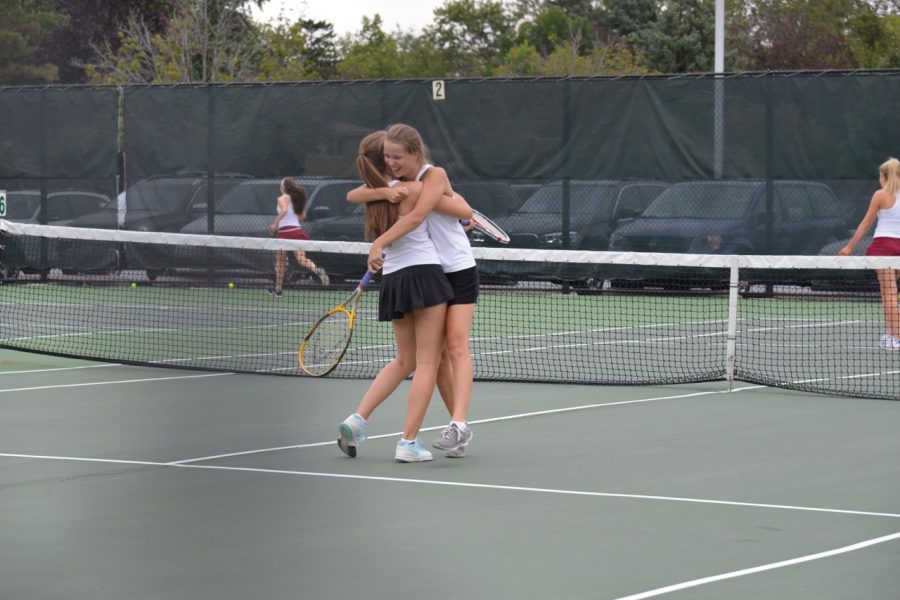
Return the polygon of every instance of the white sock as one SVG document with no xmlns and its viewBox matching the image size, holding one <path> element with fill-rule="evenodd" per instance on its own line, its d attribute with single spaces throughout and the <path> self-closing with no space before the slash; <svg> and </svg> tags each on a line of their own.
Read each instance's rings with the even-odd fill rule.
<svg viewBox="0 0 900 600">
<path fill-rule="evenodd" d="M 402 438 L 400 439 L 401 443 L 408 444 L 413 444 L 415 440 L 409 440 Z"/>
<path fill-rule="evenodd" d="M 451 421 L 451 424 L 456 424 L 457 428 L 464 432 L 468 430 L 469 428 L 467 422 L 463 421 Z"/>
<path fill-rule="evenodd" d="M 364 418 L 358 413 L 354 413 L 353 417 L 354 416 L 358 417 L 365 425 L 367 422 L 368 421 Z"/>
</svg>

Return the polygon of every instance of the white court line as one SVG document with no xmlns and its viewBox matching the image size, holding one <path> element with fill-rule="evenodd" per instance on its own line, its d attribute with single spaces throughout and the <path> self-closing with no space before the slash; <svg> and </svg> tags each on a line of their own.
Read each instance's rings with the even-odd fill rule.
<svg viewBox="0 0 900 600">
<path fill-rule="evenodd" d="M 724 394 L 731 393 L 727 390 L 712 390 L 710 391 L 698 392 L 668 396 L 604 403 L 597 403 L 572 407 L 545 410 L 470 421 L 470 424 L 479 424 L 548 415 L 606 407 L 694 397 L 715 394 Z M 198 462 L 286 450 L 326 446 L 335 444 L 334 441 L 312 443 L 252 450 L 175 461 L 166 464 L 176 466 Z M 395 437 L 403 433 L 403 431 L 366 437 L 368 440 Z M 742 391 L 758 389 L 766 386 L 749 386 L 731 390 L 732 393 Z M 419 431 L 431 431 L 443 429 L 444 425 L 433 427 L 424 427 Z"/>
<path fill-rule="evenodd" d="M 488 490 L 522 492 L 571 496 L 659 501 L 751 508 L 773 509 L 844 515 L 881 517 L 900 519 L 900 514 L 840 509 L 732 501 L 696 498 L 661 496 L 638 494 L 599 492 L 491 484 L 363 475 L 241 467 L 233 467 L 217 465 L 204 465 L 73 457 L 0 453 L 0 457 L 120 464 L 220 471 L 313 477 L 333 479 L 343 479 L 400 483 Z"/>
<path fill-rule="evenodd" d="M 91 382 L 72 384 L 61 384 L 9 389 L 0 389 L 0 393 L 29 391 L 53 389 L 79 387 L 133 383 L 198 378 L 213 377 L 234 375 L 234 373 L 227 372 L 225 373 L 213 373 L 193 375 L 163 377 L 101 382 Z"/>
<path fill-rule="evenodd" d="M 619 598 L 615 600 L 641 600 L 693 587 L 761 572 L 799 564 L 850 552 L 871 546 L 900 539 L 900 532 L 892 534 L 846 546 L 818 553 L 787 560 L 708 577 L 685 582 Z"/>
<path fill-rule="evenodd" d="M 124 365 L 117 363 L 105 363 L 100 364 L 81 366 L 39 369 L 34 369 L 19 371 L 6 371 L 0 372 L 0 376 L 14 374 L 20 374 L 39 373 L 61 371 L 85 369 L 111 367 L 119 367 Z"/>
</svg>

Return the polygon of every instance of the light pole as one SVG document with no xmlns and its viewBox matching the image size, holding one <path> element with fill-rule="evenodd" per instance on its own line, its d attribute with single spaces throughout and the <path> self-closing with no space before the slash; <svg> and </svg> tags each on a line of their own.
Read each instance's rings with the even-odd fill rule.
<svg viewBox="0 0 900 600">
<path fill-rule="evenodd" d="M 714 146 L 713 150 L 714 168 L 714 179 L 721 179 L 723 174 L 724 112 L 724 57 L 724 0 L 715 0 L 715 22 L 714 33 L 715 37 L 714 50 L 714 70 L 715 74 L 714 85 Z"/>
</svg>

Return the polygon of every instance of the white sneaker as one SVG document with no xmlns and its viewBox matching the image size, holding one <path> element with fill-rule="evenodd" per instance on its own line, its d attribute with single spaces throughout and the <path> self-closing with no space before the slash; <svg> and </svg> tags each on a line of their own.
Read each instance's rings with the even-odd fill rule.
<svg viewBox="0 0 900 600">
<path fill-rule="evenodd" d="M 342 422 L 339 426 L 339 437 L 337 443 L 341 451 L 352 458 L 356 457 L 358 443 L 366 440 L 367 436 L 366 432 L 367 428 L 367 423 L 361 415 L 354 413 Z"/>
<path fill-rule="evenodd" d="M 420 462 L 431 461 L 433 458 L 432 454 L 426 449 L 421 439 L 417 437 L 413 442 L 406 442 L 399 440 L 396 447 L 395 456 L 395 460 L 399 462 Z"/>
<path fill-rule="evenodd" d="M 454 423 L 450 423 L 442 432 L 440 438 L 434 441 L 432 445 L 433 447 L 447 452 L 447 457 L 452 455 L 449 453 L 454 453 L 451 457 L 460 457 L 465 455 L 465 447 L 474 438 L 471 428 L 462 429 Z M 462 454 L 458 454 L 458 450 L 462 450 Z"/>
<path fill-rule="evenodd" d="M 884 334 L 880 339 L 879 343 L 879 347 L 885 350 L 889 351 L 900 350 L 900 338 L 896 338 L 889 334 Z"/>
</svg>

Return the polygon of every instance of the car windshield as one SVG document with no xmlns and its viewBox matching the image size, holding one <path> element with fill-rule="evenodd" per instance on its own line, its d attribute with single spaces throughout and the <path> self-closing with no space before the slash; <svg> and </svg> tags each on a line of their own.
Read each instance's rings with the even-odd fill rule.
<svg viewBox="0 0 900 600">
<path fill-rule="evenodd" d="M 613 204 L 620 185 L 613 183 L 572 183 L 570 185 L 570 211 L 575 214 L 590 214 L 594 215 L 608 213 Z M 541 186 L 516 212 L 520 214 L 562 214 L 563 186 L 559 182 Z"/>
<path fill-rule="evenodd" d="M 126 191 L 126 197 L 129 210 L 146 210 L 154 212 L 170 212 L 184 209 L 191 200 L 197 188 L 201 186 L 203 182 L 195 178 L 184 178 L 182 179 L 146 179 L 135 184 Z"/>
<path fill-rule="evenodd" d="M 314 208 L 328 207 L 329 211 L 329 216 L 333 217 L 344 216 L 353 213 L 356 205 L 347 202 L 346 198 L 347 192 L 359 185 L 359 182 L 342 182 L 338 183 L 326 184 L 319 188 L 313 198 L 310 188 L 306 189 L 312 200 L 310 205 Z"/>
<path fill-rule="evenodd" d="M 677 185 L 667 189 L 651 203 L 643 213 L 643 217 L 667 219 L 679 218 L 712 220 L 717 219 L 737 220 L 745 215 L 750 205 L 757 187 L 753 185 L 735 185 L 715 183 L 711 185 Z"/>
<path fill-rule="evenodd" d="M 11 220 L 24 219 L 29 219 L 35 217 L 39 207 L 40 201 L 40 196 L 35 192 L 18 193 L 14 192 L 9 192 L 7 196 L 7 207 L 6 218 Z"/>
<path fill-rule="evenodd" d="M 277 210 L 277 199 L 280 193 L 278 183 L 253 182 L 240 184 L 229 191 L 216 203 L 216 214 L 275 214 Z"/>
</svg>

